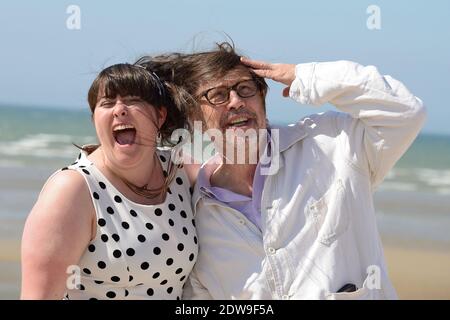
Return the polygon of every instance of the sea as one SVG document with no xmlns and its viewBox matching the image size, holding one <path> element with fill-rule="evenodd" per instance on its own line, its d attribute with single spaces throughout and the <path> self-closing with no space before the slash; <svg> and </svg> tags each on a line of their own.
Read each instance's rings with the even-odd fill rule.
<svg viewBox="0 0 450 320">
<path fill-rule="evenodd" d="M 0 270 L 4 270 L 8 276 L 0 276 L 0 297 L 16 297 L 18 293 L 18 279 L 8 279 L 20 276 L 20 241 L 25 220 L 33 206 L 45 181 L 54 171 L 73 162 L 80 151 L 72 144 L 84 145 L 97 142 L 89 111 L 82 110 L 0 106 Z M 412 145 L 387 176 L 374 195 L 378 227 L 383 239 L 394 239 L 401 242 L 428 242 L 434 245 L 450 248 L 450 136 L 425 134 L 420 134 Z"/>
</svg>

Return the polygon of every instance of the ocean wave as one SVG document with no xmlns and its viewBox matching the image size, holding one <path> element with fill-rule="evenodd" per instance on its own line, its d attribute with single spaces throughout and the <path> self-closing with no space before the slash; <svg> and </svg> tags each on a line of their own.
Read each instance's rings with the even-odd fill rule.
<svg viewBox="0 0 450 320">
<path fill-rule="evenodd" d="M 380 189 L 383 190 L 389 190 L 408 191 L 416 191 L 420 188 L 414 183 L 403 182 L 385 181 L 380 185 Z"/>
<path fill-rule="evenodd" d="M 420 180 L 421 180 L 427 183 L 428 185 L 438 187 L 450 187 L 450 170 L 441 170 L 431 169 L 425 168 L 427 169 L 416 169 L 415 172 L 416 176 L 418 176 Z"/>
<path fill-rule="evenodd" d="M 442 169 L 420 168 L 396 168 L 391 170 L 387 176 L 386 175 L 386 180 L 392 182 L 392 181 L 399 182 L 415 183 L 419 186 L 425 186 L 433 188 L 450 188 L 450 169 Z"/>
<path fill-rule="evenodd" d="M 72 144 L 72 142 L 82 144 L 92 143 L 95 139 L 94 137 L 86 136 L 57 135 L 53 134 L 37 134 L 35 135 L 28 135 L 18 140 L 12 141 L 6 141 L 0 142 L 0 155 L 16 157 L 26 156 L 27 157 L 52 158 L 68 158 L 73 157 L 74 154 L 77 154 L 76 148 Z"/>
<path fill-rule="evenodd" d="M 439 188 L 435 191 L 438 193 L 442 195 L 450 195 L 450 188 Z"/>
</svg>

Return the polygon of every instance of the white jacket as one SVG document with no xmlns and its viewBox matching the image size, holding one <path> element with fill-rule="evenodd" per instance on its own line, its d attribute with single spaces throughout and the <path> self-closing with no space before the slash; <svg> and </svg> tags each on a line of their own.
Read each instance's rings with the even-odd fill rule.
<svg viewBox="0 0 450 320">
<path fill-rule="evenodd" d="M 296 78 L 291 86 L 290 97 L 303 104 L 320 105 L 329 102 L 343 112 L 327 112 L 306 117 L 295 125 L 279 128 L 279 144 L 272 149 L 279 152 L 279 169 L 276 174 L 267 176 L 262 194 L 261 213 L 262 231 L 254 226 L 243 214 L 203 195 L 195 188 L 193 202 L 200 249 L 198 259 L 184 291 L 184 299 L 396 299 L 397 295 L 388 277 L 382 246 L 377 229 L 372 195 L 375 189 L 417 136 L 427 116 L 422 102 L 408 91 L 403 84 L 389 76 L 381 76 L 373 65 L 365 67 L 349 61 L 300 64 L 296 66 Z M 347 283 L 355 284 L 358 290 L 350 293 L 335 293 Z"/>
</svg>

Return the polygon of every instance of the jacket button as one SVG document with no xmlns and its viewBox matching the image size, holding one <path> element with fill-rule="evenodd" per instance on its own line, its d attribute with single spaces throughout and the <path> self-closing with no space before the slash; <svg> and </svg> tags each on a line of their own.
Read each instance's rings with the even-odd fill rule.
<svg viewBox="0 0 450 320">
<path fill-rule="evenodd" d="M 245 221 L 242 219 L 240 219 L 239 222 L 241 225 L 245 225 Z"/>
<path fill-rule="evenodd" d="M 268 249 L 268 253 L 272 255 L 276 253 L 276 249 L 272 247 L 269 247 Z"/>
<path fill-rule="evenodd" d="M 289 300 L 289 295 L 283 295 L 282 298 L 282 300 Z"/>
</svg>

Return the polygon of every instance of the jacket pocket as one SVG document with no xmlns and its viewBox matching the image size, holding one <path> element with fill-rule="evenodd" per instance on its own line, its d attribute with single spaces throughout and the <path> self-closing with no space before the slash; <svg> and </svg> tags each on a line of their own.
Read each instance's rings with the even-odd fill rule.
<svg viewBox="0 0 450 320">
<path fill-rule="evenodd" d="M 313 218 L 318 234 L 318 241 L 324 245 L 329 246 L 342 234 L 347 230 L 349 223 L 349 215 L 347 202 L 344 185 L 341 179 L 339 179 L 333 183 L 330 189 L 318 200 L 312 203 L 309 207 L 310 214 Z"/>
<path fill-rule="evenodd" d="M 348 292 L 330 293 L 326 295 L 326 299 L 329 300 L 364 300 L 375 299 L 373 289 L 368 288 L 368 284 L 370 280 L 370 276 L 368 275 L 364 281 L 362 287 L 359 289 L 353 292 Z"/>
</svg>

